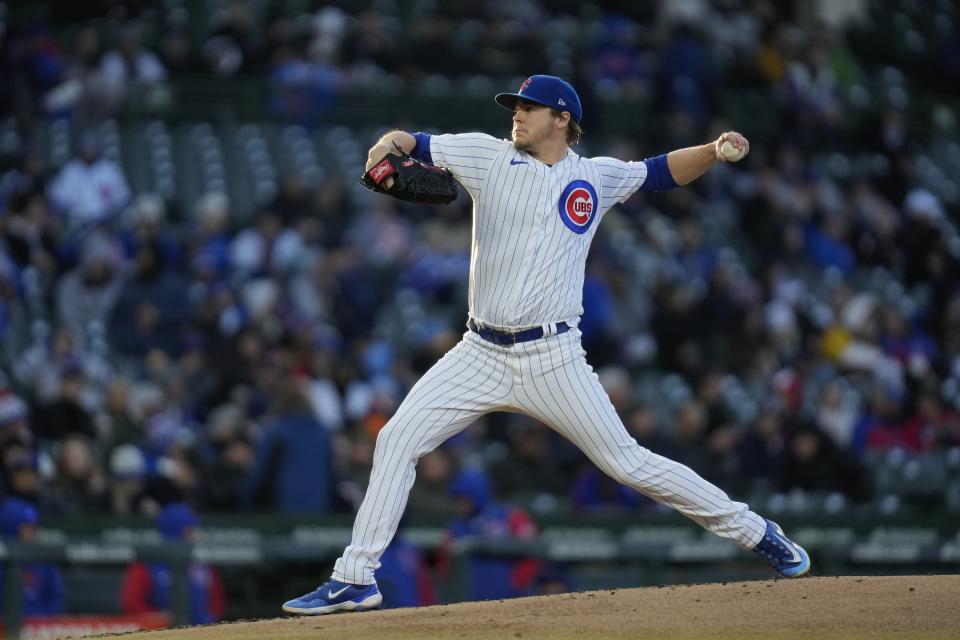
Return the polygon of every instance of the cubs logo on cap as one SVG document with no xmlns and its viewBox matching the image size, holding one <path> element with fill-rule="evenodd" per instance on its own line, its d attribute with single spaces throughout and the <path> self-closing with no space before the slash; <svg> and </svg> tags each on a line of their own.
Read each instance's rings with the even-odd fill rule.
<svg viewBox="0 0 960 640">
<path fill-rule="evenodd" d="M 573 120 L 579 124 L 582 116 L 582 107 L 577 93 L 570 84 L 558 77 L 546 75 L 535 75 L 526 79 L 521 85 L 517 93 L 500 93 L 495 96 L 495 101 L 500 105 L 512 111 L 514 110 L 518 99 L 522 99 L 570 113 Z"/>
<path fill-rule="evenodd" d="M 558 211 L 561 219 L 570 230 L 578 234 L 583 234 L 590 228 L 597 213 L 599 202 L 595 189 L 589 182 L 582 180 L 572 181 L 563 191 L 558 201 Z"/>
</svg>

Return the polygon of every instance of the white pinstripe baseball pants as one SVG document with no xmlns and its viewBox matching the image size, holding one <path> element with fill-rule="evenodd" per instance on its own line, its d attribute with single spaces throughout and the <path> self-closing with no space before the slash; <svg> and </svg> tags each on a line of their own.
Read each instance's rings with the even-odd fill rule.
<svg viewBox="0 0 960 640">
<path fill-rule="evenodd" d="M 369 486 L 354 523 L 351 543 L 336 562 L 332 578 L 353 584 L 371 584 L 381 555 L 394 536 L 415 478 L 415 464 L 423 456 L 488 412 L 501 411 L 522 412 L 545 423 L 574 443 L 607 475 L 657 501 L 670 506 L 708 530 L 749 549 L 763 539 L 765 520 L 683 465 L 644 449 L 629 435 L 584 355 L 578 329 L 565 333 L 507 347 L 490 344 L 471 331 L 418 381 L 377 438 Z"/>
</svg>

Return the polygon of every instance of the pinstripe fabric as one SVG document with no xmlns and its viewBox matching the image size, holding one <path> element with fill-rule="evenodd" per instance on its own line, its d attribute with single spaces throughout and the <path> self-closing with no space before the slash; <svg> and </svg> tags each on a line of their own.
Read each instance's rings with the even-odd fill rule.
<svg viewBox="0 0 960 640">
<path fill-rule="evenodd" d="M 628 434 L 582 351 L 578 329 L 566 333 L 509 347 L 488 344 L 471 332 L 418 381 L 377 439 L 370 484 L 355 521 L 351 543 L 336 563 L 332 578 L 354 584 L 372 584 L 378 560 L 395 533 L 415 477 L 416 461 L 487 412 L 502 410 L 522 412 L 540 420 L 574 443 L 607 475 L 684 514 L 708 530 L 749 549 L 763 537 L 766 522 L 744 504 L 735 501 L 687 467 L 642 448 Z"/>
<path fill-rule="evenodd" d="M 355 584 L 370 584 L 380 556 L 394 535 L 415 478 L 415 465 L 421 457 L 486 413 L 509 408 L 512 394 L 513 375 L 506 360 L 494 345 L 485 342 L 472 333 L 467 333 L 461 342 L 452 349 L 417 382 L 378 436 L 374 452 L 373 467 L 367 491 L 354 523 L 351 543 L 335 564 L 333 576 L 338 580 Z"/>
<path fill-rule="evenodd" d="M 516 150 L 511 142 L 480 133 L 435 135 L 430 137 L 430 152 L 434 163 L 450 170 L 469 192 L 474 201 L 471 263 L 468 299 L 470 317 L 488 326 L 512 329 L 562 321 L 575 324 L 582 311 L 582 294 L 585 263 L 590 244 L 603 216 L 610 207 L 625 200 L 641 187 L 647 175 L 646 162 L 625 162 L 609 157 L 582 158 L 571 150 L 563 160 L 552 166 L 547 165 L 525 152 Z M 584 181 L 595 187 L 599 201 L 588 230 L 583 234 L 572 233 L 558 214 L 558 205 L 565 188 L 575 181 Z"/>
<path fill-rule="evenodd" d="M 516 383 L 516 408 L 548 425 L 575 444 L 607 475 L 655 500 L 673 508 L 708 530 L 745 548 L 752 548 L 763 536 L 766 526 L 765 520 L 742 503 L 731 501 L 724 492 L 699 476 L 689 468 L 641 447 L 627 432 L 592 368 L 586 361 L 578 329 L 543 341 L 543 345 L 524 343 L 519 367 L 520 375 Z"/>
<path fill-rule="evenodd" d="M 334 566 L 333 579 L 354 584 L 371 584 L 381 555 L 394 535 L 412 487 L 418 459 L 486 413 L 501 410 L 522 412 L 542 421 L 577 445 L 605 474 L 674 509 L 711 531 L 749 549 L 763 538 L 767 522 L 687 467 L 640 447 L 628 433 L 588 363 L 580 343 L 580 331 L 575 330 L 508 347 L 489 344 L 470 331 L 413 388 L 377 438 L 369 487 L 355 520 L 351 542 Z M 574 327 L 580 315 L 586 256 L 593 236 L 607 209 L 639 190 L 648 174 L 645 162 L 624 162 L 610 158 L 582 158 L 571 151 L 562 161 L 550 167 L 504 141 L 482 134 L 432 135 L 430 146 L 433 163 L 450 169 L 474 200 L 469 302 L 469 315 L 482 324 L 503 329 L 526 328 L 564 321 Z M 579 208 L 573 195 L 576 191 L 595 208 Z"/>
</svg>

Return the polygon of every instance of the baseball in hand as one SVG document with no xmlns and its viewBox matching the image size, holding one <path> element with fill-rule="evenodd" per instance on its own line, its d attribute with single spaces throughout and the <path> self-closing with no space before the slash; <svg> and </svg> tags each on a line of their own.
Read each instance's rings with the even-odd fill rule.
<svg viewBox="0 0 960 640">
<path fill-rule="evenodd" d="M 733 162 L 739 161 L 745 154 L 745 149 L 739 149 L 735 147 L 728 141 L 724 141 L 721 146 L 720 151 L 721 153 L 728 161 Z"/>
</svg>

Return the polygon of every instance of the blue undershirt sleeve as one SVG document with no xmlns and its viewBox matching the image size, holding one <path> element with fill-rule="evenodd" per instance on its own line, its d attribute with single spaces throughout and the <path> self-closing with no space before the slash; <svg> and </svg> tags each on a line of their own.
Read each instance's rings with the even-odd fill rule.
<svg viewBox="0 0 960 640">
<path fill-rule="evenodd" d="M 638 190 L 645 192 L 650 192 L 667 190 L 679 186 L 675 181 L 669 169 L 667 161 L 667 155 L 665 154 L 644 160 L 647 167 L 647 175 L 646 179 Z"/>
<path fill-rule="evenodd" d="M 416 144 L 410 155 L 419 160 L 433 165 L 430 147 L 430 142 L 431 136 L 428 134 L 420 132 L 416 132 L 412 134 L 416 140 Z"/>
</svg>

